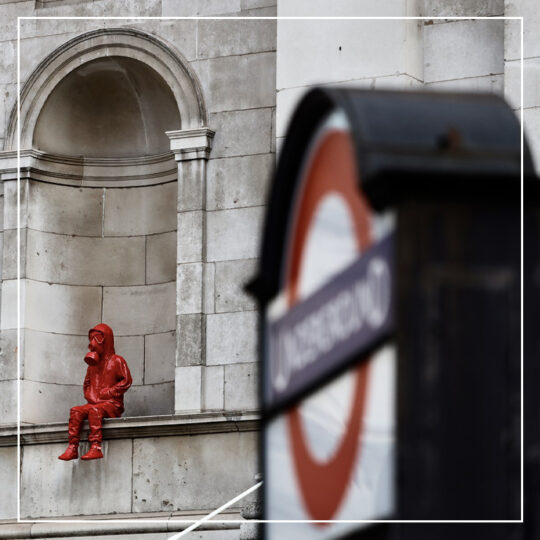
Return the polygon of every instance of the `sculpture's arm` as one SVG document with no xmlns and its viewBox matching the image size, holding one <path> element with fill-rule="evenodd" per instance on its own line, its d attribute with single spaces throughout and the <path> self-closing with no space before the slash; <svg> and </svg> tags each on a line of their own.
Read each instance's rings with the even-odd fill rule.
<svg viewBox="0 0 540 540">
<path fill-rule="evenodd" d="M 91 398 L 90 389 L 90 376 L 88 372 L 89 371 L 87 371 L 83 384 L 83 390 L 84 396 L 87 401 L 92 404 L 96 402 Z"/>
<path fill-rule="evenodd" d="M 132 378 L 127 364 L 123 358 L 117 355 L 116 360 L 116 365 L 118 380 L 112 387 L 102 390 L 100 397 L 104 399 L 111 399 L 120 397 L 128 390 L 132 383 Z"/>
</svg>

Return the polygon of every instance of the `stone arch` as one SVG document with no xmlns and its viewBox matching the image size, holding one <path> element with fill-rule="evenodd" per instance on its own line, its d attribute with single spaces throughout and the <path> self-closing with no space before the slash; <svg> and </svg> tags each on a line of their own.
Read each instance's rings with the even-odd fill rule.
<svg viewBox="0 0 540 540">
<path fill-rule="evenodd" d="M 206 126 L 207 115 L 200 83 L 196 75 L 182 55 L 167 44 L 153 36 L 135 29 L 123 28 L 102 29 L 85 33 L 67 42 L 53 52 L 39 64 L 22 88 L 20 97 L 21 107 L 21 134 L 20 145 L 21 149 L 28 149 L 32 147 L 34 131 L 41 111 L 47 100 L 59 83 L 80 66 L 94 60 L 113 56 L 130 58 L 139 61 L 153 69 L 165 82 L 172 92 L 180 114 L 181 125 L 176 128 L 183 131 L 196 129 Z M 4 150 L 15 150 L 17 139 L 17 111 L 15 106 L 11 113 Z"/>
</svg>

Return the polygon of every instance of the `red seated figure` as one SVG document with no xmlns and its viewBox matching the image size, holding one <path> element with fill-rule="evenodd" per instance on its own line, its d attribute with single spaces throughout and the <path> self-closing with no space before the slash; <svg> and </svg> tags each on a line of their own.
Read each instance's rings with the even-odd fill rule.
<svg viewBox="0 0 540 540">
<path fill-rule="evenodd" d="M 115 354 L 113 330 L 106 324 L 98 324 L 89 331 L 89 350 L 84 359 L 88 366 L 83 385 L 84 396 L 88 403 L 84 405 L 71 407 L 68 430 L 68 436 L 69 444 L 66 450 L 59 458 L 66 461 L 78 458 L 78 448 L 83 421 L 88 417 L 89 429 L 90 433 L 88 439 L 91 444 L 89 451 L 80 458 L 84 460 L 98 459 L 104 457 L 101 449 L 102 433 L 102 419 L 120 417 L 124 410 L 123 396 L 132 384 L 132 378 L 126 362 L 121 356 Z"/>
</svg>

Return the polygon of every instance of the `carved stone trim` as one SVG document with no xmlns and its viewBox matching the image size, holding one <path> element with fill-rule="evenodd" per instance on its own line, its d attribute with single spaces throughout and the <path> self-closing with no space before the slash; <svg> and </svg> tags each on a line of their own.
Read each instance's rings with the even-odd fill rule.
<svg viewBox="0 0 540 540">
<path fill-rule="evenodd" d="M 112 419 L 105 419 L 103 423 L 103 440 L 134 438 L 223 433 L 241 431 L 258 431 L 260 427 L 260 416 L 258 411 L 234 411 L 232 412 L 209 412 L 190 414 L 179 414 L 159 416 L 137 417 L 124 417 Z M 30 445 L 63 442 L 67 442 L 67 422 L 30 425 L 21 425 L 21 445 Z M 17 446 L 17 425 L 0 427 L 0 447 Z M 83 441 L 87 436 L 87 429 L 83 429 L 82 436 Z"/>
<path fill-rule="evenodd" d="M 166 133 L 170 140 L 170 147 L 174 154 L 176 162 L 197 159 L 208 159 L 215 133 L 216 132 L 206 127 L 192 130 L 186 130 L 168 131 Z"/>
<path fill-rule="evenodd" d="M 33 149 L 21 151 L 21 179 L 29 179 L 51 183 L 81 187 L 136 187 L 159 184 L 177 180 L 177 167 L 171 152 L 150 156 L 127 158 L 89 158 L 53 155 Z M 17 151 L 0 152 L 0 180 L 5 181 L 17 180 Z"/>
</svg>

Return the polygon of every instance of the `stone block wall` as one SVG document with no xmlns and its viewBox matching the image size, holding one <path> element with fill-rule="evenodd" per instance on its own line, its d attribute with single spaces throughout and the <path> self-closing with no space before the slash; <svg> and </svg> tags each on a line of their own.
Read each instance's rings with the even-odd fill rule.
<svg viewBox="0 0 540 540">
<path fill-rule="evenodd" d="M 190 63 L 200 79 L 208 109 L 208 125 L 215 133 L 208 161 L 203 165 L 179 160 L 177 304 L 177 343 L 175 396 L 175 411 L 186 411 L 254 409 L 258 407 L 257 388 L 258 367 L 255 304 L 242 289 L 256 271 L 262 222 L 264 218 L 267 189 L 274 161 L 275 55 L 276 22 L 267 20 L 202 21 L 198 22 L 196 59 Z"/>
<path fill-rule="evenodd" d="M 279 20 L 277 67 L 277 78 L 276 143 L 279 150 L 285 136 L 287 127 L 297 103 L 310 87 L 316 84 L 374 89 L 389 88 L 415 88 L 423 83 L 423 47 L 421 22 L 413 20 L 367 20 L 351 19 L 347 20 Z M 346 0 L 336 6 L 328 2 L 278 2 L 278 12 L 280 16 L 297 16 L 386 17 L 413 16 L 418 15 L 419 8 L 417 0 L 396 0 L 368 5 Z"/>
<path fill-rule="evenodd" d="M 473 20 L 430 19 L 428 17 L 475 16 L 487 17 L 504 16 L 504 0 L 494 0 L 477 5 L 472 2 L 457 2 L 450 7 L 446 2 L 434 1 L 423 1 L 422 15 L 429 19 L 423 21 L 424 29 L 424 80 L 426 87 L 449 91 L 473 91 L 494 92 L 502 95 L 504 90 L 504 20 Z"/>
<path fill-rule="evenodd" d="M 25 446 L 21 474 L 21 518 L 51 518 L 61 516 L 81 516 L 111 514 L 130 514 L 153 512 L 173 512 L 195 510 L 212 510 L 222 505 L 252 485 L 256 469 L 257 438 L 254 432 L 233 432 L 180 436 L 131 438 L 104 441 L 105 460 L 89 462 L 78 460 L 66 463 L 56 459 L 65 447 L 65 443 Z M 14 448 L 1 448 L 7 463 Z M 2 476 L 13 483 L 12 472 L 6 471 Z"/>
</svg>

